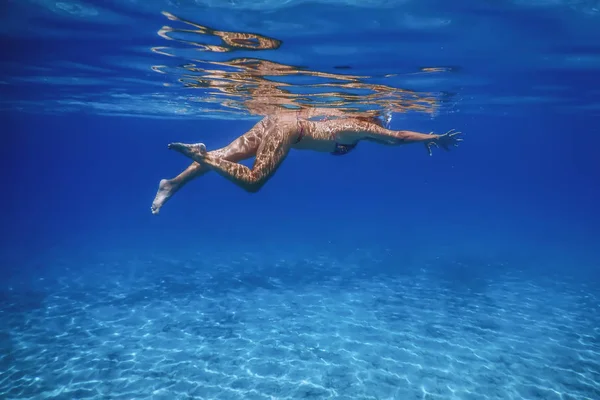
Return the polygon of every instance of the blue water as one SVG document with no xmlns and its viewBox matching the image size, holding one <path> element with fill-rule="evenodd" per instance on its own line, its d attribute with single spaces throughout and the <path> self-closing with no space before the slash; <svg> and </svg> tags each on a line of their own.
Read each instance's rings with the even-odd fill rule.
<svg viewBox="0 0 600 400">
<path fill-rule="evenodd" d="M 592 0 L 394 0 L 237 0 L 77 1 L 22 0 L 4 2 L 1 15 L 0 110 L 2 124 L 0 222 L 0 399 L 600 399 L 600 127 L 600 3 Z M 175 177 L 190 160 L 167 149 L 168 142 L 204 142 L 211 150 L 225 145 L 260 121 L 261 106 L 272 110 L 316 105 L 363 111 L 392 109 L 391 128 L 442 133 L 454 127 L 465 132 L 465 142 L 448 153 L 436 148 L 431 158 L 421 145 L 387 147 L 365 142 L 345 157 L 294 151 L 260 193 L 249 194 L 212 172 L 180 189 L 156 216 L 149 211 L 160 179 Z M 223 41 L 222 32 L 252 33 L 252 38 Z"/>
</svg>

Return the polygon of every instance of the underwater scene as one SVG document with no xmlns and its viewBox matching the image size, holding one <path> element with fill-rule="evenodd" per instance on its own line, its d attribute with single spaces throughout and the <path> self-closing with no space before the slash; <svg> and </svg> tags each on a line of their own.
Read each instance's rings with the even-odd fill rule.
<svg viewBox="0 0 600 400">
<path fill-rule="evenodd" d="M 600 0 L 6 0 L 1 7 L 0 112 L 2 127 L 0 239 L 0 399 L 178 400 L 203 399 L 600 400 Z"/>
</svg>

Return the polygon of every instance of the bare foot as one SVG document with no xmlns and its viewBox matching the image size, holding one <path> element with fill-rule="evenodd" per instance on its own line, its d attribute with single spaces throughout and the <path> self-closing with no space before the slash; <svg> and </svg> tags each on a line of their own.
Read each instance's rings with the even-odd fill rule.
<svg viewBox="0 0 600 400">
<path fill-rule="evenodd" d="M 177 187 L 165 179 L 164 179 L 159 182 L 159 186 L 158 190 L 151 207 L 152 214 L 157 215 L 162 207 L 168 200 L 176 191 Z"/>
<path fill-rule="evenodd" d="M 168 145 L 168 148 L 176 151 L 186 156 L 199 163 L 203 162 L 207 152 L 206 146 L 202 143 L 192 144 L 172 143 Z"/>
</svg>

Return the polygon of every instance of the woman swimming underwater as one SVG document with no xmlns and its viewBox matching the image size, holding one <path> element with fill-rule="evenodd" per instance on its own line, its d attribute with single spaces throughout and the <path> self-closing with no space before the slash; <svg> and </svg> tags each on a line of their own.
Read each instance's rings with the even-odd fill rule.
<svg viewBox="0 0 600 400">
<path fill-rule="evenodd" d="M 364 140 L 389 145 L 398 145 L 414 143 L 423 143 L 431 156 L 431 147 L 439 147 L 446 150 L 458 145 L 462 140 L 460 132 L 450 131 L 441 135 L 421 133 L 401 130 L 397 131 L 386 129 L 379 118 L 356 116 L 333 109 L 310 109 L 294 112 L 284 112 L 265 117 L 246 133 L 236 139 L 225 147 L 209 152 L 203 143 L 194 144 L 172 143 L 167 147 L 186 156 L 194 161 L 187 169 L 174 178 L 160 181 L 159 188 L 151 208 L 153 214 L 158 214 L 161 208 L 169 198 L 189 181 L 212 170 L 249 192 L 258 192 L 275 173 L 285 159 L 291 149 L 310 150 L 320 152 L 328 152 L 334 155 L 343 155 L 353 150 L 359 142 Z M 247 167 L 238 162 L 256 156 L 252 169 Z M 318 115 L 332 119 L 315 121 L 310 119 Z"/>
</svg>

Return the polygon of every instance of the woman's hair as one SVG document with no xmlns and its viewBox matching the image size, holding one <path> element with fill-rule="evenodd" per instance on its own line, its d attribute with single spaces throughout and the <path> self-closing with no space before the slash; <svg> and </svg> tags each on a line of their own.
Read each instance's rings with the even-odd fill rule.
<svg viewBox="0 0 600 400">
<path fill-rule="evenodd" d="M 377 125 L 383 127 L 383 121 L 377 116 L 357 116 L 356 119 L 367 122 L 376 124 Z"/>
</svg>

